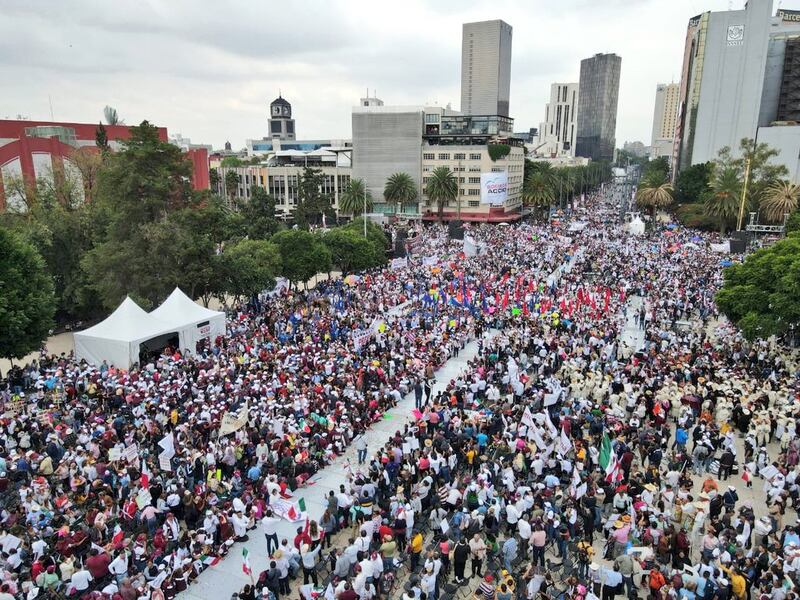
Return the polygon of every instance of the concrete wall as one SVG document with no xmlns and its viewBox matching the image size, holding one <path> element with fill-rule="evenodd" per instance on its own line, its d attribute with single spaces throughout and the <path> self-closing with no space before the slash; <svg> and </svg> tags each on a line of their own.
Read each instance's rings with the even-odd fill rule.
<svg viewBox="0 0 800 600">
<path fill-rule="evenodd" d="M 417 190 L 421 189 L 421 156 L 423 121 L 423 109 L 410 109 L 406 112 L 383 111 L 383 106 L 372 111 L 368 108 L 361 112 L 353 112 L 352 117 L 353 149 L 353 177 L 364 179 L 376 205 L 383 204 L 383 192 L 386 181 L 391 174 L 398 172 L 407 172 L 417 185 Z"/>
<path fill-rule="evenodd" d="M 714 12 L 709 15 L 700 93 L 691 162 L 695 164 L 713 160 L 722 146 L 738 147 L 740 140 L 745 137 L 754 137 L 758 124 L 768 48 L 772 0 L 750 0 L 747 10 Z M 738 32 L 743 34 L 739 39 Z"/>
<path fill-rule="evenodd" d="M 758 130 L 758 143 L 765 143 L 774 148 L 780 151 L 779 155 L 770 161 L 774 164 L 781 164 L 785 165 L 789 173 L 789 179 L 794 182 L 800 184 L 800 126 L 773 126 L 771 127 L 760 127 Z"/>
</svg>

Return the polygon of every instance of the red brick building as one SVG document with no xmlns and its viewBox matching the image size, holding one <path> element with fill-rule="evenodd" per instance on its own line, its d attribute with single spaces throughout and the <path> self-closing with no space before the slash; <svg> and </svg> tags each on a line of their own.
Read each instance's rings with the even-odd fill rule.
<svg viewBox="0 0 800 600">
<path fill-rule="evenodd" d="M 88 124 L 18 120 L 0 120 L 0 211 L 7 209 L 7 199 L 4 184 L 4 178 L 21 175 L 27 184 L 33 186 L 38 177 L 44 177 L 51 173 L 62 173 L 76 148 L 85 148 L 96 152 L 96 124 Z M 186 155 L 193 165 L 192 183 L 195 190 L 209 189 L 208 154 L 206 148 L 190 149 Z M 105 126 L 109 144 L 114 149 L 120 148 L 120 142 L 130 138 L 130 129 L 127 125 Z M 168 141 L 167 128 L 158 127 L 159 140 Z"/>
</svg>

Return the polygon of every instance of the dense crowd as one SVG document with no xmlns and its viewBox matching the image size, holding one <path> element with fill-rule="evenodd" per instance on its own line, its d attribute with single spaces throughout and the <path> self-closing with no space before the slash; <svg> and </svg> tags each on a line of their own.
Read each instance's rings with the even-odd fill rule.
<svg viewBox="0 0 800 600">
<path fill-rule="evenodd" d="M 620 226 L 610 194 L 596 194 L 575 208 L 570 219 L 544 226 L 472 227 L 468 234 L 482 250 L 473 257 L 436 226 L 419 231 L 425 243 L 404 267 L 380 269 L 241 306 L 229 321 L 228 332 L 195 354 L 169 348 L 156 361 L 125 370 L 50 356 L 9 373 L 3 385 L 0 472 L 3 493 L 0 600 L 51 595 L 132 600 L 172 598 L 258 528 L 268 540 L 269 564 L 239 596 L 288 598 L 294 577 L 302 578 L 300 597 L 347 600 L 376 598 L 443 599 L 465 589 L 488 600 L 612 597 L 623 594 L 712 599 L 793 598 L 800 538 L 786 512 L 797 496 L 796 381 L 793 358 L 775 343 L 746 344 L 731 327 L 717 323 L 713 296 L 721 281 L 720 257 L 708 249 L 709 237 L 660 227 L 634 242 Z M 301 523 L 295 539 L 278 539 L 275 506 L 355 442 L 360 461 L 331 492 L 324 515 Z M 418 412 L 377 451 L 369 454 L 362 433 L 407 394 L 414 395 Z M 436 370 L 474 339 L 479 349 L 460 376 L 434 388 Z M 730 477 L 760 486 L 758 505 L 740 499 Z M 242 415 L 229 430 L 220 431 L 224 415 Z"/>
</svg>

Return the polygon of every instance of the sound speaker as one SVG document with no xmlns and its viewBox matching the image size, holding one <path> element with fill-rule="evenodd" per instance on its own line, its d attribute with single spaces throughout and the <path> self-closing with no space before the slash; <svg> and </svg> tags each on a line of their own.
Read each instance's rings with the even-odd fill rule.
<svg viewBox="0 0 800 600">
<path fill-rule="evenodd" d="M 737 254 L 742 254 L 746 252 L 748 237 L 747 231 L 737 231 L 732 233 L 730 241 L 730 252 Z"/>
</svg>

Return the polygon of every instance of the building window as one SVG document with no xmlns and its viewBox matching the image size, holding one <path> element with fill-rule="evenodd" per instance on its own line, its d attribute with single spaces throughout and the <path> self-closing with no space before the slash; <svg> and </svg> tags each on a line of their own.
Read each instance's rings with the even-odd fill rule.
<svg viewBox="0 0 800 600">
<path fill-rule="evenodd" d="M 476 200 L 471 200 L 469 201 L 468 202 L 468 206 L 471 208 L 475 208 L 479 207 L 480 203 L 480 201 Z"/>
<path fill-rule="evenodd" d="M 469 177 L 469 178 L 468 182 L 471 184 L 480 184 L 480 177 Z"/>
<path fill-rule="evenodd" d="M 454 155 L 454 159 L 457 160 L 463 160 L 466 158 L 466 154 L 464 153 L 455 153 Z"/>
<path fill-rule="evenodd" d="M 426 184 L 427 184 L 430 178 L 428 177 L 423 177 L 423 183 Z"/>
<path fill-rule="evenodd" d="M 494 167 L 490 170 L 493 172 L 504 172 L 505 170 L 504 168 L 500 167 Z"/>
<path fill-rule="evenodd" d="M 481 160 L 482 155 L 479 153 L 471 153 L 470 156 L 470 160 Z"/>
<path fill-rule="evenodd" d="M 472 196 L 476 196 L 480 195 L 480 189 L 469 189 L 468 191 L 468 195 Z"/>
<path fill-rule="evenodd" d="M 441 153 L 438 155 L 438 159 L 441 160 L 449 160 L 450 158 L 450 157 L 449 153 Z"/>
<path fill-rule="evenodd" d="M 435 154 L 433 153 L 424 153 L 423 155 L 423 159 L 426 160 L 434 160 L 435 158 Z"/>
<path fill-rule="evenodd" d="M 425 123 L 428 124 L 435 124 L 439 123 L 439 114 L 435 113 L 426 113 L 425 116 Z"/>
</svg>

